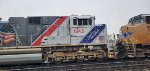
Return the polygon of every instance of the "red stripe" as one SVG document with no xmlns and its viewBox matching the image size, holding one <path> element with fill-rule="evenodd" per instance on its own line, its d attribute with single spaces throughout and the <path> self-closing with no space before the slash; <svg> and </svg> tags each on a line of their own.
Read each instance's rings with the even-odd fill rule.
<svg viewBox="0 0 150 71">
<path fill-rule="evenodd" d="M 15 40 L 10 40 L 6 42 L 3 42 L 3 44 L 9 44 Z"/>
<path fill-rule="evenodd" d="M 35 46 L 37 46 L 41 44 L 41 40 L 42 40 L 44 36 L 50 36 L 57 28 L 57 27 L 61 25 L 67 17 L 68 16 L 63 16 L 59 18 L 58 18 L 56 22 L 53 24 L 41 35 L 30 45 Z"/>
<path fill-rule="evenodd" d="M 16 34 L 10 33 L 0 33 L 0 36 L 5 36 L 14 35 Z"/>
</svg>

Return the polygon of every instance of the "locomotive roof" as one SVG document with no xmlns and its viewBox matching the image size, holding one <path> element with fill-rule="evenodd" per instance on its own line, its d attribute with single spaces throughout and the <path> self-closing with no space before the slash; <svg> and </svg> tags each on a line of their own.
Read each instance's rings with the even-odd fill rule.
<svg viewBox="0 0 150 71">
<path fill-rule="evenodd" d="M 150 14 L 139 14 L 142 16 L 150 16 Z"/>
</svg>

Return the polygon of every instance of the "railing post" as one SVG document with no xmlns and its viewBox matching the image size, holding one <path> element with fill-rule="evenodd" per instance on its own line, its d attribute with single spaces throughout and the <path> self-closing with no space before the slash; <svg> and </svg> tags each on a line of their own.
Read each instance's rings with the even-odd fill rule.
<svg viewBox="0 0 150 71">
<path fill-rule="evenodd" d="M 3 49 L 3 40 L 1 35 L 1 49 Z"/>
<path fill-rule="evenodd" d="M 32 38 L 32 34 L 31 37 L 31 44 L 30 45 L 32 49 L 32 40 L 33 42 Z"/>
<path fill-rule="evenodd" d="M 18 48 L 18 42 L 17 44 L 18 39 L 17 36 L 18 38 L 17 34 L 15 34 L 16 36 L 16 48 Z"/>
</svg>

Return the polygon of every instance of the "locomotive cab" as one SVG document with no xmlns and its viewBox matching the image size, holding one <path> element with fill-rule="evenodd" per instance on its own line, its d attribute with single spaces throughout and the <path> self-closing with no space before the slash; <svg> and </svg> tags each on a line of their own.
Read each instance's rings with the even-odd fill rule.
<svg viewBox="0 0 150 71">
<path fill-rule="evenodd" d="M 136 16 L 132 18 L 130 18 L 128 24 L 134 25 L 141 24 L 150 24 L 150 14 L 142 14 L 137 16 Z"/>
<path fill-rule="evenodd" d="M 88 33 L 92 26 L 93 27 L 95 24 L 95 19 L 94 21 L 95 17 L 93 16 L 88 15 L 80 16 L 79 16 L 74 15 L 70 16 L 70 28 L 71 32 L 70 30 L 71 40 L 71 44 L 79 44 L 77 43 L 81 41 L 78 39 L 82 39 L 83 37 L 84 35 L 85 37 L 86 33 Z"/>
<path fill-rule="evenodd" d="M 132 18 L 130 18 L 128 25 L 122 27 L 121 29 L 122 33 L 124 36 L 124 37 L 128 37 L 127 40 L 127 42 L 137 44 L 145 45 L 149 45 L 150 43 L 150 38 L 149 40 L 150 34 L 150 30 L 149 32 L 150 28 L 150 15 L 148 14 L 142 14 L 137 16 L 136 16 Z M 144 35 L 145 37 L 143 40 Z M 128 34 L 125 34 L 126 33 Z"/>
<path fill-rule="evenodd" d="M 71 17 L 70 15 L 70 20 L 71 24 L 70 22 L 71 26 L 75 26 L 73 27 L 77 26 L 75 27 L 79 26 L 77 27 L 82 26 L 86 26 L 95 25 L 95 16 L 87 15 L 82 15 L 80 16 L 76 15 L 72 15 Z"/>
</svg>

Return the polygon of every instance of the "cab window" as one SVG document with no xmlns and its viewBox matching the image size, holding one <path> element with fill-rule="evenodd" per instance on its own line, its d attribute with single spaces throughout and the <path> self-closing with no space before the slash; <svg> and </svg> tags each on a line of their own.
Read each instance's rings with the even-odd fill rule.
<svg viewBox="0 0 150 71">
<path fill-rule="evenodd" d="M 135 17 L 130 19 L 129 22 L 130 23 L 134 25 L 135 24 L 139 24 L 143 23 L 143 18 L 138 16 Z"/>
<path fill-rule="evenodd" d="M 146 19 L 146 23 L 149 24 L 150 24 L 150 16 L 147 16 Z"/>
<path fill-rule="evenodd" d="M 73 19 L 73 25 L 79 25 L 77 26 L 88 25 L 92 25 L 92 19 Z"/>
<path fill-rule="evenodd" d="M 89 19 L 89 25 L 92 25 L 92 19 Z"/>
<path fill-rule="evenodd" d="M 83 19 L 83 25 L 88 25 L 88 20 L 87 19 Z"/>
<path fill-rule="evenodd" d="M 78 23 L 79 27 L 81 25 L 83 25 L 83 20 L 82 19 L 78 19 Z"/>
<path fill-rule="evenodd" d="M 77 19 L 73 19 L 73 24 L 76 25 L 77 25 Z"/>
</svg>

